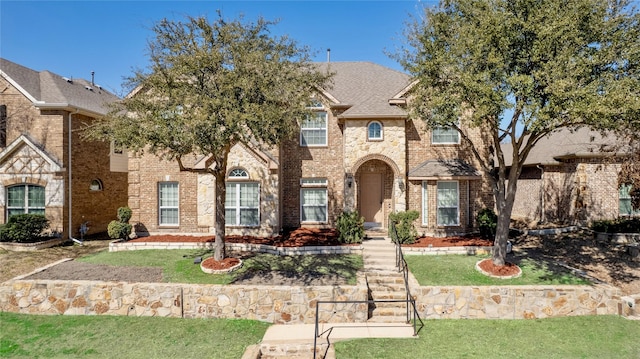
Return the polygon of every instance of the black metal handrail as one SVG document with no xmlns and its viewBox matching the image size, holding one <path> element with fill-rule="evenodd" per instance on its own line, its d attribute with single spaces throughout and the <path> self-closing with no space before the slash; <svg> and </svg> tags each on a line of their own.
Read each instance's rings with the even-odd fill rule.
<svg viewBox="0 0 640 359">
<path fill-rule="evenodd" d="M 395 246 L 396 252 L 396 267 L 398 267 L 398 271 L 403 273 L 407 305 L 406 312 L 407 323 L 411 322 L 411 311 L 409 305 L 410 302 L 413 316 L 414 336 L 418 334 L 420 330 L 424 327 L 424 323 L 420 317 L 416 307 L 415 300 L 411 294 L 409 283 L 409 272 L 408 265 L 404 257 L 399 239 L 397 234 L 396 223 L 389 219 L 389 232 L 391 239 Z M 417 328 L 418 321 L 420 324 L 420 329 Z"/>
</svg>

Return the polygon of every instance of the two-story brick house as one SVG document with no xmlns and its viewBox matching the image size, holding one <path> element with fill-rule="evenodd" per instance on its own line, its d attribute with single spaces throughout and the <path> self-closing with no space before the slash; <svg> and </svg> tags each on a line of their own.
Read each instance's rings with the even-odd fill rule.
<svg viewBox="0 0 640 359">
<path fill-rule="evenodd" d="M 474 227 L 474 217 L 478 210 L 486 206 L 492 207 L 491 193 L 469 150 L 463 146 L 457 132 L 445 129 L 426 131 L 421 120 L 409 118 L 406 108 L 407 97 L 411 92 L 411 78 L 406 74 L 369 62 L 334 62 L 318 64 L 321 69 L 335 72 L 332 88 L 320 89 L 310 105 L 315 115 L 300 121 L 300 133 L 297 138 L 286 141 L 274 149 L 265 149 L 253 144 L 237 144 L 229 155 L 226 206 L 227 234 L 275 235 L 284 229 L 302 227 L 331 227 L 340 213 L 345 210 L 357 210 L 365 219 L 368 226 L 386 226 L 388 216 L 392 211 L 418 210 L 421 217 L 416 225 L 420 233 L 444 234 L 466 232 Z M 211 175 L 180 172 L 177 164 L 163 161 L 152 155 L 129 156 L 129 204 L 134 213 L 132 220 L 138 233 L 214 233 L 214 179 Z M 195 164 L 204 162 L 202 158 L 193 158 Z M 469 136 L 480 139 L 470 131 Z"/>
<path fill-rule="evenodd" d="M 78 237 L 81 224 L 89 222 L 87 235 L 106 231 L 107 224 L 116 217 L 117 208 L 127 204 L 127 153 L 102 142 L 86 141 L 81 136 L 81 129 L 107 112 L 106 104 L 119 98 L 94 83 L 81 79 L 71 79 L 46 71 L 36 71 L 4 59 L 0 59 L 0 223 L 5 223 L 10 215 L 22 213 L 45 214 L 50 220 L 50 229 L 65 237 Z"/>
</svg>

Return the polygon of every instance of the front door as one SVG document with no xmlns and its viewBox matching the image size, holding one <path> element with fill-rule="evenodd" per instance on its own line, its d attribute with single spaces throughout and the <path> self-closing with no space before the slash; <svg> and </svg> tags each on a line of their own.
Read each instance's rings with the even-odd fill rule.
<svg viewBox="0 0 640 359">
<path fill-rule="evenodd" d="M 382 208 L 383 202 L 383 175 L 380 173 L 363 173 L 361 177 L 360 186 L 360 192 L 361 214 L 365 219 L 366 222 L 372 222 L 383 223 L 383 212 Z"/>
</svg>

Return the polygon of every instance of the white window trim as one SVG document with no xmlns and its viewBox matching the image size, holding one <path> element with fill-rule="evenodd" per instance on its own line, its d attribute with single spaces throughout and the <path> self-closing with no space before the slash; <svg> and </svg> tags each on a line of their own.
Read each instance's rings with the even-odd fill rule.
<svg viewBox="0 0 640 359">
<path fill-rule="evenodd" d="M 110 144 L 110 155 L 115 156 L 120 156 L 122 157 L 127 156 L 126 150 L 122 147 L 116 146 L 115 141 L 111 141 Z"/>
<path fill-rule="evenodd" d="M 635 210 L 631 205 L 631 197 L 629 193 L 631 191 L 632 187 L 633 186 L 627 185 L 623 185 L 619 187 L 618 194 L 618 202 L 619 216 L 630 217 L 635 217 L 640 216 L 640 210 Z M 621 209 L 622 209 L 621 203 L 623 200 L 629 202 L 630 213 L 622 213 Z M 625 189 L 626 196 L 622 196 L 623 189 Z"/>
<path fill-rule="evenodd" d="M 247 172 L 244 168 L 238 167 L 237 167 L 229 171 L 228 178 L 231 181 L 246 179 L 250 179 L 249 178 L 248 170 Z M 239 176 L 240 172 L 240 171 L 244 173 L 240 175 Z"/>
<path fill-rule="evenodd" d="M 236 195 L 235 202 L 237 206 L 228 208 L 235 208 L 236 210 L 236 217 L 233 224 L 229 224 L 227 221 L 227 218 L 225 218 L 225 226 L 228 227 L 260 227 L 261 210 L 260 212 L 261 203 L 260 198 L 261 188 L 259 182 L 250 182 L 244 181 L 240 182 L 234 181 L 229 181 L 225 185 L 236 185 Z M 254 224 L 244 225 L 240 223 L 240 215 L 241 209 L 252 209 L 255 207 L 244 207 L 240 206 L 240 195 L 241 197 L 240 188 L 241 184 L 250 184 L 252 183 L 257 184 L 258 188 L 258 204 L 257 208 L 258 212 L 258 223 Z M 229 207 L 225 206 L 225 210 Z M 241 179 L 243 177 L 238 177 Z"/>
<path fill-rule="evenodd" d="M 304 224 L 321 223 L 321 224 L 328 223 L 328 191 L 327 186 L 328 182 L 326 178 L 301 178 L 300 181 L 301 186 L 300 193 L 300 222 Z M 304 208 L 303 197 L 303 193 L 307 190 L 311 189 L 322 189 L 326 191 L 325 197 L 324 210 L 325 216 L 324 220 L 320 221 L 307 221 L 303 220 L 303 212 Z"/>
<path fill-rule="evenodd" d="M 171 181 L 163 181 L 158 183 L 157 187 L 158 189 L 158 195 L 157 199 L 158 203 L 158 223 L 159 227 L 180 227 L 180 187 L 179 182 Z M 162 206 L 160 187 L 164 184 L 177 184 L 177 206 Z M 177 223 L 162 223 L 162 219 L 161 212 L 162 209 L 177 209 Z"/>
<path fill-rule="evenodd" d="M 456 185 L 457 198 L 456 199 L 456 207 L 440 207 L 438 199 L 439 194 L 438 191 L 438 186 L 436 186 L 436 222 L 438 226 L 447 227 L 455 227 L 460 226 L 460 190 L 459 181 L 438 181 L 437 184 L 444 183 L 455 183 Z M 456 224 L 441 224 L 439 221 L 439 216 L 438 216 L 440 208 L 456 208 L 456 214 L 457 212 L 456 220 Z"/>
<path fill-rule="evenodd" d="M 303 128 L 301 122 L 300 127 L 300 146 L 305 147 L 324 147 L 328 146 L 328 113 L 322 108 L 312 107 L 314 108 L 310 108 L 317 113 L 324 113 L 324 127 L 309 127 Z M 324 143 L 312 144 L 305 144 L 304 141 L 303 131 L 306 130 L 323 130 L 325 133 L 324 139 Z"/>
<path fill-rule="evenodd" d="M 423 181 L 422 184 L 422 225 L 424 226 L 428 226 L 428 212 L 429 214 L 428 207 L 428 185 L 427 181 Z"/>
<path fill-rule="evenodd" d="M 383 124 L 379 121 L 371 121 L 367 126 L 367 139 L 370 141 L 383 141 L 384 139 L 384 128 Z M 380 127 L 380 137 L 371 137 L 370 134 L 370 126 L 374 124 L 378 124 Z"/>
<path fill-rule="evenodd" d="M 454 127 L 438 126 L 439 127 L 434 127 L 431 131 L 431 143 L 434 145 L 456 145 L 460 144 L 461 137 L 460 134 Z M 437 130 L 448 130 L 455 131 L 455 132 L 457 136 L 457 141 L 453 142 L 439 142 L 435 141 L 435 131 Z M 459 122 L 457 125 L 460 126 Z"/>
</svg>

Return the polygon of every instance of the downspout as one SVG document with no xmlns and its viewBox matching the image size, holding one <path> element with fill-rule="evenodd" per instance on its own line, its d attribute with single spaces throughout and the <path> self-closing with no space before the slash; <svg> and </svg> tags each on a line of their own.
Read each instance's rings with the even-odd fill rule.
<svg viewBox="0 0 640 359">
<path fill-rule="evenodd" d="M 544 168 L 540 165 L 536 165 L 536 166 L 541 172 L 541 185 L 539 193 L 540 193 L 540 204 L 541 208 L 540 217 L 540 223 L 544 223 L 545 221 L 545 214 L 544 187 L 545 186 L 544 179 Z"/>
<path fill-rule="evenodd" d="M 67 202 L 68 210 L 68 233 L 69 239 L 73 241 L 82 245 L 82 241 L 79 240 L 73 237 L 73 231 L 72 216 L 73 212 L 72 207 L 73 202 L 72 197 L 72 115 L 78 113 L 78 110 L 76 108 L 75 112 L 69 112 L 68 119 L 68 178 L 68 204 Z"/>
</svg>

